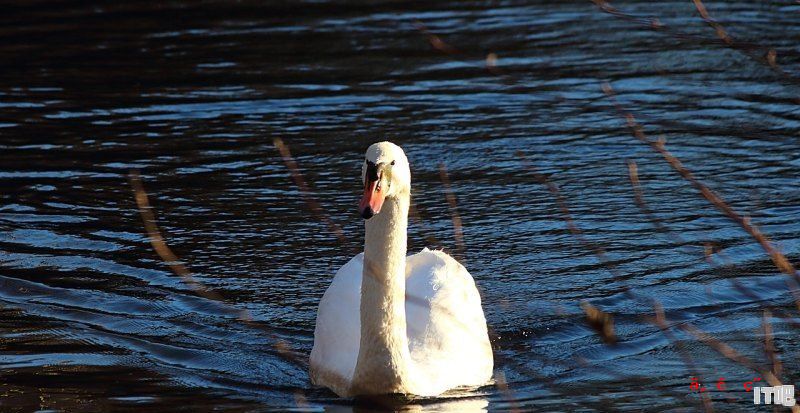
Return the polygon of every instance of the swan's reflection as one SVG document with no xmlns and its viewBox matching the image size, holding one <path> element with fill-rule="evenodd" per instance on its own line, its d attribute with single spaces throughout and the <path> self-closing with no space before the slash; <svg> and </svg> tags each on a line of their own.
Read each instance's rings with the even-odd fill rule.
<svg viewBox="0 0 800 413">
<path fill-rule="evenodd" d="M 347 406 L 329 406 L 325 408 L 325 412 L 340 413 L 394 412 L 432 412 L 462 412 L 466 413 L 481 412 L 486 412 L 489 404 L 488 398 L 482 397 L 456 398 L 447 398 L 411 401 L 397 398 L 387 397 L 362 399 L 355 401 L 353 405 Z"/>
</svg>

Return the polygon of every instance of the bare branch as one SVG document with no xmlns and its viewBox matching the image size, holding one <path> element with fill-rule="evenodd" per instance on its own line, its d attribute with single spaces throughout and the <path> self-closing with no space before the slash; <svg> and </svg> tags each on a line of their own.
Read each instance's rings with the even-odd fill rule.
<svg viewBox="0 0 800 413">
<path fill-rule="evenodd" d="M 292 350 L 288 343 L 278 337 L 273 329 L 254 320 L 248 309 L 239 309 L 227 302 L 223 296 L 196 280 L 188 269 L 173 252 L 166 242 L 156 222 L 154 213 L 143 185 L 138 171 L 134 170 L 129 173 L 129 178 L 144 226 L 150 242 L 155 252 L 174 273 L 182 278 L 183 282 L 199 295 L 207 299 L 215 301 L 227 306 L 238 314 L 238 320 L 250 327 L 264 332 L 274 341 L 273 347 L 282 358 L 301 366 L 306 364 L 304 359 L 296 352 Z"/>
<path fill-rule="evenodd" d="M 285 164 L 290 171 L 293 179 L 295 183 L 300 190 L 303 198 L 313 213 L 327 225 L 329 229 L 338 239 L 342 245 L 347 245 L 347 240 L 341 227 L 336 223 L 325 213 L 317 200 L 313 195 L 313 191 L 309 187 L 304 178 L 296 161 L 292 156 L 288 146 L 278 137 L 273 140 L 274 145 L 279 151 Z"/>
<path fill-rule="evenodd" d="M 146 192 L 143 185 L 138 171 L 134 170 L 129 173 L 130 183 L 134 192 L 135 199 L 150 243 L 156 253 L 162 260 L 176 275 L 180 276 L 187 285 L 200 296 L 216 301 L 224 302 L 224 298 L 219 294 L 213 291 L 194 278 L 191 273 L 169 247 L 161 234 L 159 227 L 157 226 L 155 217 Z"/>
<path fill-rule="evenodd" d="M 663 140 L 652 141 L 646 137 L 641 127 L 630 113 L 625 111 L 617 101 L 611 85 L 605 82 L 602 89 L 613 102 L 618 111 L 623 115 L 632 134 L 640 141 L 648 145 L 665 159 L 669 165 L 694 187 L 707 200 L 730 219 L 738 224 L 759 243 L 779 270 L 789 276 L 786 282 L 795 299 L 796 305 L 800 310 L 800 295 L 798 295 L 800 276 L 790 262 L 772 243 L 766 235 L 761 232 L 759 228 L 751 223 L 750 219 L 740 215 L 712 190 L 696 179 L 693 173 L 683 165 L 681 161 L 668 151 Z"/>
<path fill-rule="evenodd" d="M 764 309 L 762 317 L 762 326 L 764 337 L 764 349 L 768 359 L 771 364 L 773 374 L 779 378 L 782 374 L 782 364 L 778 356 L 774 343 L 774 337 L 770 320 L 772 316 L 771 311 Z"/>
<path fill-rule="evenodd" d="M 700 373 L 690 353 L 685 348 L 682 342 L 676 338 L 670 329 L 664 312 L 663 307 L 660 303 L 655 302 L 653 304 L 655 315 L 651 322 L 656 325 L 669 340 L 674 344 L 680 355 L 684 364 L 687 368 L 690 374 L 695 377 L 700 377 Z M 712 402 L 708 394 L 700 393 L 700 395 L 705 412 L 710 412 L 714 411 Z"/>
<path fill-rule="evenodd" d="M 452 190 L 451 185 L 445 164 L 440 163 L 439 166 L 440 177 L 444 187 L 445 196 L 450 208 L 454 231 L 454 236 L 457 250 L 461 259 L 464 260 L 465 248 L 466 250 L 464 239 L 462 222 L 459 214 L 455 195 Z"/>
</svg>

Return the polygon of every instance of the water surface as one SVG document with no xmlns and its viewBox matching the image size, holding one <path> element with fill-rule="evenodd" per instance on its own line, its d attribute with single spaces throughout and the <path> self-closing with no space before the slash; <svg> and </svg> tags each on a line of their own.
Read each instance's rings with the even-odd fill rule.
<svg viewBox="0 0 800 413">
<path fill-rule="evenodd" d="M 288 408 L 341 411 L 371 409 L 309 385 L 305 361 L 312 345 L 316 306 L 334 272 L 362 247 L 363 224 L 356 211 L 363 151 L 372 142 L 389 139 L 403 146 L 413 167 L 413 201 L 419 216 L 409 228 L 410 252 L 433 246 L 458 254 L 439 164 L 446 165 L 464 232 L 463 260 L 480 287 L 495 353 L 498 385 L 393 407 L 421 411 L 459 411 L 701 409 L 699 396 L 689 389 L 690 375 L 698 374 L 707 386 L 718 411 L 753 408 L 741 384 L 757 375 L 674 327 L 668 336 L 647 320 L 658 301 L 672 325 L 695 325 L 768 369 L 762 330 L 763 309 L 768 308 L 785 383 L 796 383 L 799 370 L 794 305 L 783 276 L 750 236 L 718 211 L 647 146 L 636 140 L 600 85 L 610 82 L 621 105 L 633 113 L 651 139 L 664 138 L 670 151 L 741 214 L 750 217 L 793 262 L 800 262 L 800 205 L 799 6 L 791 2 L 707 2 L 708 10 L 737 42 L 729 48 L 700 17 L 692 2 L 615 3 L 613 7 L 642 21 L 604 13 L 593 2 L 512 2 L 400 2 L 192 3 L 93 5 L 44 1 L 11 3 L 0 17 L 0 361 L 0 404 L 4 409 L 86 411 L 210 410 L 257 411 Z M 171 271 L 150 247 L 129 182 L 130 170 L 139 170 L 166 240 L 198 280 L 226 299 L 223 303 L 204 297 Z M 279 137 L 288 145 L 323 212 L 343 228 L 343 241 L 309 207 L 272 141 Z M 614 316 L 618 344 L 606 345 L 584 319 L 580 303 L 585 300 Z M 667 232 L 660 231 L 635 202 L 626 163 L 636 161 L 646 201 Z M 536 170 L 556 185 L 584 242 L 569 229 L 557 197 L 537 179 Z M 718 377 L 726 378 L 728 392 L 713 389 Z M 775 49 L 777 70 L 763 56 Z M 495 66 L 486 67 L 488 53 L 496 54 Z M 237 319 L 247 309 L 252 322 Z M 650 17 L 665 25 L 654 31 Z"/>
</svg>

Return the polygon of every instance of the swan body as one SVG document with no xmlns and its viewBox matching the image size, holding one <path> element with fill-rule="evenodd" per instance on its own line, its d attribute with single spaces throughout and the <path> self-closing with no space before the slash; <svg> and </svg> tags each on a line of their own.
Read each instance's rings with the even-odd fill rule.
<svg viewBox="0 0 800 413">
<path fill-rule="evenodd" d="M 339 269 L 320 302 L 310 360 L 310 376 L 314 384 L 328 387 L 342 397 L 399 393 L 422 396 L 435 396 L 455 387 L 484 385 L 492 378 L 493 358 L 480 297 L 472 277 L 462 265 L 444 252 L 425 249 L 414 255 L 406 256 L 408 206 L 410 202 L 410 172 L 404 152 L 391 142 L 373 144 L 368 150 L 363 171 L 365 191 L 360 208 L 366 227 L 365 250 Z"/>
</svg>

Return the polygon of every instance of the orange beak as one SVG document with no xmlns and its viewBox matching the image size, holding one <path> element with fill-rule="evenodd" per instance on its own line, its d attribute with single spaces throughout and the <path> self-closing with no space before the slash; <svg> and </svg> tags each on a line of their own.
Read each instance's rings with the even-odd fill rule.
<svg viewBox="0 0 800 413">
<path fill-rule="evenodd" d="M 368 179 L 365 185 L 364 193 L 359 205 L 359 213 L 364 219 L 368 219 L 379 213 L 385 198 L 385 193 L 379 184 L 382 177 L 378 176 L 376 180 Z"/>
</svg>

